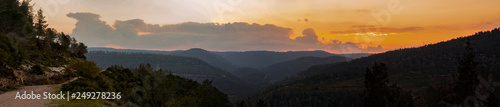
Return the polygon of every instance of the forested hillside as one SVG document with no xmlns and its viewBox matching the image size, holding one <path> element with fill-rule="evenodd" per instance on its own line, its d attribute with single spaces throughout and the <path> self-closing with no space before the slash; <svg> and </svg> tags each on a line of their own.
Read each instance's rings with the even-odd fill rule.
<svg viewBox="0 0 500 107">
<path fill-rule="evenodd" d="M 303 71 L 312 66 L 316 65 L 331 64 L 339 62 L 343 62 L 351 59 L 345 57 L 334 55 L 333 56 L 327 57 L 316 57 L 310 56 L 306 57 L 302 57 L 292 60 L 278 63 L 267 67 L 262 70 L 266 75 L 266 80 L 269 81 L 277 81 L 282 79 L 286 77 L 292 77 L 299 73 L 301 71 Z"/>
<path fill-rule="evenodd" d="M 166 51 L 161 51 L 145 50 L 125 49 L 102 48 L 101 48 L 97 47 L 92 47 L 94 48 L 89 48 L 89 51 L 100 51 L 119 52 L 124 52 L 143 53 L 163 54 L 166 55 L 172 55 L 190 57 L 200 59 L 215 67 L 220 68 L 227 71 L 232 71 L 236 69 L 237 67 L 235 66 L 230 62 L 218 55 L 212 53 L 206 50 L 198 48 L 194 48 L 187 50 Z"/>
<path fill-rule="evenodd" d="M 98 67 L 102 68 L 106 68 L 115 65 L 120 65 L 126 67 L 133 67 L 140 64 L 145 63 L 151 64 L 152 68 L 156 70 L 160 69 L 169 71 L 176 75 L 194 80 L 200 82 L 204 81 L 206 79 L 213 81 L 213 85 L 219 89 L 223 92 L 231 96 L 238 96 L 247 95 L 253 92 L 255 89 L 254 87 L 234 76 L 232 74 L 218 68 L 214 67 L 203 61 L 195 58 L 178 56 L 169 55 L 165 55 L 146 53 L 137 53 L 115 52 L 92 51 L 86 54 L 88 60 L 96 62 Z"/>
<path fill-rule="evenodd" d="M 63 82 L 72 76 L 62 71 L 77 71 L 81 69 L 73 65 L 78 64 L 89 64 L 88 68 L 93 68 L 96 66 L 91 62 L 85 61 L 86 45 L 78 42 L 72 37 L 61 32 L 57 32 L 54 28 L 50 28 L 45 18 L 43 10 L 38 8 L 37 12 L 33 10 L 33 5 L 29 4 L 30 0 L 25 0 L 21 2 L 14 0 L 2 0 L 0 3 L 0 59 L 0 94 L 2 91 L 14 89 L 18 86 L 57 83 Z M 85 74 L 82 72 L 76 72 L 80 74 Z M 95 71 L 87 71 L 91 73 Z"/>
<path fill-rule="evenodd" d="M 232 72 L 234 75 L 242 80 L 254 85 L 258 87 L 257 89 L 259 89 L 265 86 L 270 84 L 270 82 L 265 78 L 267 77 L 266 74 L 259 70 L 251 68 L 240 68 Z"/>
<path fill-rule="evenodd" d="M 350 58 L 345 57 L 357 57 L 366 56 L 370 54 L 350 54 L 336 55 L 321 51 L 297 51 L 283 52 L 261 51 L 233 52 L 212 52 L 198 48 L 194 48 L 187 50 L 165 51 L 140 50 L 128 49 L 99 48 L 95 48 L 89 48 L 90 52 L 102 51 L 109 52 L 139 53 L 147 53 L 182 56 L 196 58 L 202 60 L 215 67 L 220 68 L 240 78 L 248 83 L 256 85 L 259 87 L 269 84 L 274 81 L 280 80 L 286 77 L 292 76 L 314 65 L 326 64 L 350 60 Z M 261 69 L 257 68 L 239 66 L 235 63 L 258 64 L 266 67 Z M 113 63 L 106 62 L 99 64 L 101 62 L 106 60 L 99 58 L 90 59 L 93 60 L 97 60 L 99 67 L 103 69 Z M 227 60 L 221 55 L 228 55 L 225 57 L 233 58 L 234 63 Z M 262 73 L 263 77 L 259 77 Z M 156 68 L 156 65 L 152 66 Z"/>
<path fill-rule="evenodd" d="M 496 56 L 500 55 L 500 29 L 496 29 L 489 31 L 479 32 L 473 35 L 454 39 L 434 44 L 427 45 L 416 48 L 411 48 L 399 49 L 362 58 L 340 63 L 314 66 L 300 73 L 297 78 L 291 79 L 269 87 L 259 92 L 255 96 L 251 97 L 251 101 L 256 101 L 260 99 L 272 106 L 294 106 L 298 105 L 317 106 L 353 106 L 358 105 L 358 98 L 363 89 L 363 77 L 367 68 L 371 66 L 375 61 L 385 63 L 389 80 L 403 88 L 414 90 L 415 94 L 423 94 L 422 90 L 429 86 L 438 87 L 446 86 L 450 85 L 453 81 L 457 72 L 459 61 L 465 54 L 465 50 L 464 45 L 469 39 L 475 55 L 474 59 L 477 63 L 477 70 L 482 72 L 499 72 L 500 60 Z M 428 90 L 434 90 L 433 88 Z"/>
<path fill-rule="evenodd" d="M 112 66 L 106 69 L 107 70 L 94 77 L 88 77 L 79 79 L 71 83 L 62 86 L 62 91 L 81 92 L 121 92 L 121 99 L 109 100 L 117 104 L 114 106 L 160 106 L 183 107 L 196 107 L 200 106 L 207 107 L 228 107 L 230 104 L 227 96 L 212 86 L 212 81 L 205 80 L 200 84 L 193 80 L 180 77 L 181 76 L 173 75 L 171 72 L 159 70 L 153 70 L 149 64 L 140 64 L 139 67 L 130 69 L 119 66 Z M 75 105 L 66 105 L 70 107 Z"/>
<path fill-rule="evenodd" d="M 174 51 L 170 52 L 171 55 L 184 56 L 197 58 L 202 60 L 216 67 L 223 69 L 227 71 L 232 71 L 236 69 L 237 67 L 222 57 L 206 50 L 198 48 L 193 48 L 188 50 L 182 51 Z"/>
<path fill-rule="evenodd" d="M 285 52 L 263 51 L 255 51 L 233 52 L 212 52 L 221 56 L 230 62 L 237 66 L 244 67 L 248 67 L 256 69 L 261 69 L 276 63 L 292 60 L 301 57 L 309 56 L 320 57 L 326 57 L 335 55 L 324 51 L 317 50 L 319 51 L 291 51 Z"/>
<path fill-rule="evenodd" d="M 270 66 L 274 64 L 296 59 L 302 57 L 324 57 L 335 56 L 335 55 L 324 51 L 290 51 L 286 52 L 264 51 L 255 51 L 233 52 L 230 51 L 228 52 L 208 51 L 203 49 L 198 48 L 194 48 L 187 50 L 163 51 L 146 50 L 126 49 L 119 49 L 96 47 L 91 47 L 88 51 L 98 51 L 121 52 L 146 53 L 173 55 L 191 57 L 200 59 L 208 63 L 213 66 L 226 70 L 230 72 L 239 68 L 245 68 L 262 69 L 266 67 Z M 358 53 L 360 54 L 347 54 L 337 55 L 338 56 L 352 57 L 357 58 L 370 55 L 371 54 Z"/>
</svg>

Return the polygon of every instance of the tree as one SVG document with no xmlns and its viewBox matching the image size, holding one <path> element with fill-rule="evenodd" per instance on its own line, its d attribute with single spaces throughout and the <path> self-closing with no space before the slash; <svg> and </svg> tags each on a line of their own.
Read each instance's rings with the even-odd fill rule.
<svg viewBox="0 0 500 107">
<path fill-rule="evenodd" d="M 465 49 L 464 56 L 459 61 L 459 65 L 457 70 L 458 74 L 457 81 L 454 88 L 455 92 L 458 96 L 454 98 L 458 98 L 457 103 L 462 101 L 468 96 L 473 95 L 478 84 L 478 80 L 477 78 L 478 74 L 477 67 L 477 62 L 474 61 L 475 55 L 471 46 L 471 43 L 469 38 L 465 45 Z"/>
<path fill-rule="evenodd" d="M 37 13 L 36 18 L 35 29 L 37 37 L 38 36 L 44 37 L 45 35 L 45 31 L 48 25 L 46 19 L 45 21 L 45 16 L 43 14 L 43 10 L 40 8 Z"/>
<path fill-rule="evenodd" d="M 267 105 L 263 100 L 259 99 L 257 102 L 257 107 L 266 107 Z"/>
<path fill-rule="evenodd" d="M 91 61 L 79 60 L 77 60 L 70 63 L 69 64 L 68 69 L 74 70 L 79 76 L 88 77 L 94 77 L 99 74 L 100 70 L 96 65 L 96 63 Z"/>
<path fill-rule="evenodd" d="M 238 101 L 236 107 L 246 107 L 246 104 L 244 100 L 240 100 L 242 101 Z"/>
<path fill-rule="evenodd" d="M 367 68 L 365 76 L 365 86 L 366 90 L 359 96 L 361 97 L 360 106 L 369 107 L 386 107 L 391 106 L 389 107 L 409 106 L 413 106 L 413 101 L 410 92 L 406 91 L 399 87 L 398 87 L 394 84 L 393 84 L 389 86 L 388 76 L 386 65 L 383 63 L 377 63 L 375 62 L 371 69 Z"/>
<path fill-rule="evenodd" d="M 46 43 L 50 43 L 54 42 L 54 40 L 57 34 L 57 31 L 53 28 L 47 28 L 45 32 L 46 36 L 45 36 L 44 40 Z"/>
<path fill-rule="evenodd" d="M 365 85 L 366 91 L 363 92 L 361 96 L 362 100 L 360 106 L 375 106 L 383 107 L 387 106 L 387 102 L 388 103 L 386 99 L 388 79 L 387 78 L 387 72 L 384 63 L 379 63 L 379 64 L 375 62 L 376 63 L 372 66 L 372 70 L 371 71 L 368 67 L 366 70 L 365 79 Z"/>
<path fill-rule="evenodd" d="M 87 48 L 87 46 L 83 43 L 79 42 L 81 43 L 77 43 L 71 44 L 71 49 L 72 53 L 76 54 L 78 57 L 85 58 L 84 54 L 88 53 Z M 73 38 L 74 41 L 72 42 L 76 42 L 77 41 Z"/>
<path fill-rule="evenodd" d="M 16 77 L 13 73 L 11 69 L 13 67 L 20 65 L 22 59 L 18 57 L 20 53 L 16 52 L 15 43 L 14 45 L 11 41 L 11 38 L 7 36 L 0 33 L 0 78 L 4 77 L 8 77 L 13 78 L 11 77 Z"/>
<path fill-rule="evenodd" d="M 17 7 L 19 4 L 20 3 L 16 0 L 1 0 L 0 2 L 0 6 L 3 6 L 1 7 L 0 7 L 0 11 L 3 10 L 9 10 L 17 8 Z"/>
<path fill-rule="evenodd" d="M 71 37 L 70 39 L 69 35 L 65 35 L 62 31 L 58 38 L 59 40 L 58 41 L 62 47 L 63 46 L 65 49 L 69 49 L 69 47 L 71 43 Z"/>
<path fill-rule="evenodd" d="M 26 19 L 23 21 L 25 22 L 23 28 L 21 28 L 21 31 L 23 34 L 26 33 L 30 34 L 33 33 L 33 17 L 34 19 L 33 11 L 33 7 L 34 6 L 30 5 L 31 0 L 23 0 L 21 3 L 19 11 L 24 15 L 24 18 L 22 19 Z"/>
<path fill-rule="evenodd" d="M 16 31 L 18 31 L 20 27 L 18 27 L 24 25 L 22 20 L 24 16 L 22 15 L 24 14 L 19 13 L 19 2 L 16 0 L 1 0 L 0 3 L 0 32 L 4 33 L 8 33 Z"/>
</svg>

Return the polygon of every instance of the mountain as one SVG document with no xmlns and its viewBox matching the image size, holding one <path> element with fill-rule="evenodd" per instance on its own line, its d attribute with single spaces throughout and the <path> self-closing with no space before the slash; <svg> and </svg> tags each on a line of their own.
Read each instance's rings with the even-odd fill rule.
<svg viewBox="0 0 500 107">
<path fill-rule="evenodd" d="M 366 57 L 371 55 L 373 54 L 367 53 L 351 53 L 349 54 L 338 54 L 341 56 L 347 57 L 348 58 L 355 59 L 363 57 Z"/>
<path fill-rule="evenodd" d="M 262 70 L 266 75 L 266 80 L 271 81 L 275 81 L 280 80 L 286 77 L 290 77 L 295 75 L 301 71 L 305 70 L 310 67 L 316 65 L 329 64 L 333 63 L 347 61 L 351 59 L 349 58 L 344 57 L 340 56 L 335 55 L 328 57 L 312 57 L 314 56 L 301 57 L 293 60 L 281 62 L 267 67 Z"/>
<path fill-rule="evenodd" d="M 206 50 L 199 48 L 194 48 L 184 51 L 174 51 L 170 52 L 171 55 L 175 55 L 182 56 L 192 57 L 200 59 L 216 67 L 221 68 L 228 71 L 232 71 L 236 69 L 236 67 L 228 61 L 222 57 L 218 55 L 212 53 Z"/>
<path fill-rule="evenodd" d="M 234 71 L 233 70 L 233 74 L 241 79 L 258 87 L 259 88 L 264 87 L 262 86 L 268 85 L 269 82 L 265 79 L 266 77 L 266 75 L 261 71 L 256 69 L 250 68 L 240 68 Z"/>
<path fill-rule="evenodd" d="M 200 59 L 216 67 L 221 68 L 230 72 L 239 68 L 246 68 L 261 69 L 274 64 L 295 59 L 301 57 L 309 56 L 320 57 L 327 57 L 335 55 L 324 51 L 319 50 L 313 51 L 290 51 L 286 52 L 264 51 L 255 51 L 233 52 L 223 52 L 209 51 L 199 48 L 194 48 L 187 50 L 163 51 L 146 50 L 126 49 L 118 49 L 98 47 L 93 47 L 88 49 L 90 51 L 99 51 L 122 52 L 145 53 L 163 54 L 170 55 L 184 56 L 196 58 Z M 366 56 L 370 54 L 368 54 L 359 53 L 361 54 L 343 54 L 343 56 L 350 57 L 358 58 L 362 56 Z"/>
<path fill-rule="evenodd" d="M 385 63 L 389 74 L 389 81 L 393 82 L 405 89 L 413 89 L 417 92 L 423 88 L 430 86 L 438 87 L 448 84 L 452 81 L 453 75 L 457 72 L 458 60 L 465 52 L 464 44 L 470 39 L 476 55 L 475 59 L 478 63 L 478 70 L 483 71 L 488 71 L 499 72 L 500 66 L 500 59 L 495 57 L 500 55 L 500 31 L 498 28 L 491 31 L 479 32 L 473 35 L 465 37 L 461 37 L 446 41 L 414 48 L 399 49 L 352 60 L 347 62 L 314 66 L 298 74 L 299 77 L 283 81 L 277 84 L 268 87 L 260 91 L 248 99 L 254 101 L 261 100 L 272 106 L 357 106 L 359 99 L 359 95 L 364 88 L 363 80 L 366 69 L 372 65 L 375 61 Z"/>
<path fill-rule="evenodd" d="M 125 67 L 132 67 L 136 66 L 140 64 L 147 63 L 151 64 L 152 68 L 158 70 L 158 69 L 167 70 L 179 76 L 195 80 L 199 82 L 203 81 L 206 79 L 213 81 L 213 85 L 222 91 L 230 96 L 236 96 L 245 95 L 253 92 L 254 88 L 250 85 L 231 74 L 220 69 L 212 66 L 205 62 L 196 58 L 187 57 L 170 55 L 166 55 L 146 53 L 133 53 L 119 52 L 97 51 L 91 51 L 86 55 L 88 60 L 93 61 L 97 63 L 97 66 L 103 69 L 109 67 L 113 65 L 121 65 Z"/>
<path fill-rule="evenodd" d="M 286 52 L 264 51 L 255 51 L 233 52 L 213 52 L 213 53 L 221 56 L 230 62 L 237 66 L 243 67 L 247 67 L 257 69 L 261 69 L 271 65 L 285 61 L 292 60 L 301 57 L 309 56 L 322 57 L 326 57 L 335 55 L 324 51 L 316 50 L 318 51 L 290 51 Z"/>
<path fill-rule="evenodd" d="M 95 47 L 87 49 L 90 51 L 102 51 L 119 52 L 123 52 L 142 53 L 150 53 L 157 54 L 172 55 L 190 57 L 197 58 L 202 60 L 215 67 L 220 68 L 227 71 L 232 71 L 236 69 L 238 67 L 236 67 L 221 56 L 214 54 L 206 50 L 198 48 L 194 48 L 187 50 L 166 51 L 160 51 L 146 50 L 126 49 L 118 49 L 108 48 L 96 47 Z"/>
</svg>

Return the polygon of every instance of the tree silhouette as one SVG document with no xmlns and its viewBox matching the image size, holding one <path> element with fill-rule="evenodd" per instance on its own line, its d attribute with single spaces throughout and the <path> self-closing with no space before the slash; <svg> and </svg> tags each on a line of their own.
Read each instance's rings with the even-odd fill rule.
<svg viewBox="0 0 500 107">
<path fill-rule="evenodd" d="M 454 98 L 458 98 L 457 103 L 464 100 L 467 96 L 473 95 L 478 84 L 478 78 L 477 80 L 478 74 L 477 67 L 477 63 L 478 62 L 474 61 L 475 55 L 471 46 L 471 44 L 470 39 L 469 38 L 465 45 L 465 48 L 464 57 L 459 60 L 458 73 L 457 81 L 454 87 L 455 94 L 459 95 L 458 96 Z"/>
<path fill-rule="evenodd" d="M 48 25 L 46 19 L 45 21 L 45 16 L 43 14 L 43 10 L 40 8 L 37 12 L 36 19 L 35 28 L 36 34 L 37 36 L 41 36 L 44 37 L 45 35 L 45 29 L 46 29 Z"/>
<path fill-rule="evenodd" d="M 371 69 L 367 68 L 365 76 L 365 86 L 366 90 L 360 95 L 361 99 L 360 104 L 361 107 L 385 107 L 392 106 L 390 107 L 409 106 L 413 106 L 413 102 L 412 97 L 409 92 L 408 92 L 393 84 L 389 86 L 389 82 L 388 80 L 386 64 L 382 63 L 377 63 L 375 62 Z"/>
</svg>

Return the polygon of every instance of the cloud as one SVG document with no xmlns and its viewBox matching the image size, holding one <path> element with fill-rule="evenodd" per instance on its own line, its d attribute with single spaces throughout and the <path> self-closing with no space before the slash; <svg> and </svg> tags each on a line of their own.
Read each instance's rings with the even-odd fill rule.
<svg viewBox="0 0 500 107">
<path fill-rule="evenodd" d="M 371 10 L 363 9 L 358 9 L 360 10 L 356 10 L 356 12 L 361 13 L 368 13 L 373 12 Z"/>
<path fill-rule="evenodd" d="M 99 15 L 92 13 L 70 13 L 66 15 L 77 20 L 76 26 L 73 30 L 72 36 L 91 47 L 104 47 L 102 46 L 112 47 L 146 49 L 162 49 L 197 48 L 202 48 L 210 50 L 298 50 L 319 49 L 332 52 L 352 52 L 344 50 L 356 49 L 364 51 L 367 50 L 374 50 L 379 49 L 370 47 L 365 49 L 361 48 L 361 43 L 341 42 L 338 41 L 331 44 L 323 44 L 318 41 L 318 36 L 312 28 L 302 30 L 303 37 L 298 37 L 294 40 L 289 38 L 293 33 L 293 29 L 278 26 L 271 24 L 252 24 L 244 22 L 224 23 L 207 23 L 189 22 L 174 24 L 167 24 L 163 25 L 146 23 L 141 19 L 117 20 L 112 26 L 99 19 Z"/>
<path fill-rule="evenodd" d="M 75 25 L 72 35 L 78 35 L 74 37 L 76 38 L 80 41 L 86 41 L 84 42 L 92 41 L 97 45 L 106 45 L 106 39 L 110 39 L 108 36 L 113 30 L 110 26 L 106 24 L 106 22 L 99 20 L 100 16 L 96 14 L 90 13 L 70 13 L 66 15 L 71 18 L 78 20 L 78 21 Z"/>
<path fill-rule="evenodd" d="M 313 44 L 318 43 L 318 39 L 317 39 L 318 37 L 315 32 L 312 28 L 308 28 L 302 31 L 303 36 L 302 37 L 298 37 L 297 36 L 296 41 L 303 43 L 309 43 Z"/>
<path fill-rule="evenodd" d="M 220 50 L 233 50 L 258 49 L 263 47 L 266 49 L 278 49 L 290 46 L 299 45 L 289 38 L 290 35 L 293 34 L 292 29 L 269 24 L 262 25 L 258 24 L 251 24 L 243 22 L 227 23 L 222 24 L 214 23 L 206 23 L 188 22 L 176 24 L 163 25 L 153 24 L 149 24 L 140 19 L 136 19 L 121 21 L 117 21 L 111 26 L 100 20 L 100 16 L 92 13 L 70 13 L 66 15 L 77 20 L 76 26 L 72 35 L 80 41 L 86 43 L 90 46 L 105 46 L 109 44 L 113 44 L 129 48 L 155 48 L 159 49 L 163 48 L 178 47 L 184 46 L 191 47 L 199 47 Z M 147 34 L 139 35 L 139 32 L 147 32 Z"/>
<path fill-rule="evenodd" d="M 380 45 L 379 45 L 375 47 L 371 46 L 367 46 L 366 48 L 363 48 L 363 45 L 366 45 L 366 43 L 358 43 L 348 42 L 344 42 L 337 40 L 332 40 L 331 42 L 324 45 L 326 48 L 327 49 L 331 50 L 335 50 L 335 52 L 342 53 L 360 53 L 377 52 L 381 52 L 386 50 Z"/>
<path fill-rule="evenodd" d="M 342 34 L 355 33 L 362 33 L 375 32 L 392 33 L 399 33 L 410 32 L 414 32 L 424 30 L 424 28 L 422 27 L 412 27 L 396 28 L 384 27 L 378 28 L 375 26 L 353 26 L 353 30 L 337 31 L 330 31 L 330 33 Z"/>
<path fill-rule="evenodd" d="M 339 40 L 333 40 L 330 42 L 326 44 L 319 44 L 318 37 L 315 32 L 312 28 L 307 28 L 302 31 L 303 36 L 301 37 L 297 37 L 296 40 L 297 41 L 301 43 L 305 46 L 307 46 L 311 48 L 317 48 L 326 50 L 339 53 L 356 53 L 375 52 L 380 52 L 385 50 L 379 45 L 376 47 L 371 46 L 367 46 L 367 48 L 363 48 L 363 45 L 368 45 L 364 43 L 363 43 L 343 42 Z"/>
</svg>

